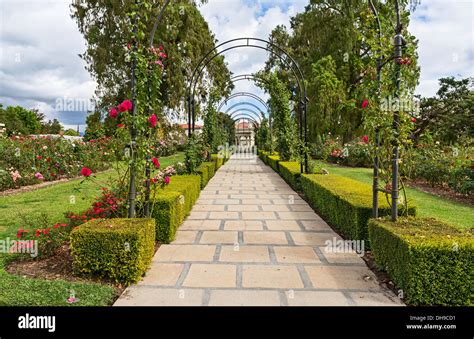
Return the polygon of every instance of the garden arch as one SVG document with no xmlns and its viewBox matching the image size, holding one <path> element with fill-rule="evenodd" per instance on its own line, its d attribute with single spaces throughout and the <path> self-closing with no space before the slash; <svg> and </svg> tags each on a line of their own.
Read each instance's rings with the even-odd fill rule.
<svg viewBox="0 0 474 339">
<path fill-rule="evenodd" d="M 188 93 L 188 131 L 189 135 L 194 132 L 195 120 L 195 93 L 197 84 L 197 80 L 201 77 L 207 65 L 215 58 L 225 52 L 238 48 L 253 48 L 265 50 L 279 58 L 281 62 L 291 70 L 296 80 L 298 89 L 300 110 L 299 115 L 299 135 L 300 139 L 307 148 L 307 105 L 308 101 L 304 77 L 299 66 L 289 53 L 279 46 L 270 41 L 258 38 L 236 38 L 224 42 L 216 46 L 205 54 L 193 71 L 189 84 Z M 306 173 L 308 170 L 308 160 L 306 152 L 304 155 L 304 166 Z M 233 43 L 237 43 L 237 45 L 226 47 L 221 51 L 216 51 L 222 47 Z M 303 164 L 301 164 L 301 172 L 303 172 Z M 264 43 L 265 47 L 257 44 Z"/>
</svg>

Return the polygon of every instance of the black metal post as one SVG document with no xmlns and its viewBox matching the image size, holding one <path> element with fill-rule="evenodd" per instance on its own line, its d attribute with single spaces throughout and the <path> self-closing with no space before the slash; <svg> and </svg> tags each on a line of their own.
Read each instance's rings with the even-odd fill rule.
<svg viewBox="0 0 474 339">
<path fill-rule="evenodd" d="M 401 63 L 399 62 L 403 54 L 402 49 L 404 42 L 402 34 L 401 35 L 402 29 L 400 14 L 399 1 L 395 2 L 396 7 L 397 21 L 396 34 L 394 40 L 394 44 L 395 50 L 394 55 L 396 63 L 396 91 L 395 98 L 398 105 L 398 110 L 394 111 L 393 123 L 392 127 L 393 131 L 392 167 L 392 201 L 391 220 L 396 222 L 398 215 L 398 184 L 399 180 L 398 176 L 399 172 L 399 140 L 400 106 L 400 96 L 401 74 Z"/>
<path fill-rule="evenodd" d="M 301 99 L 298 104 L 298 123 L 299 131 L 300 147 L 299 151 L 301 159 L 300 166 L 300 174 L 304 173 L 304 161 L 303 156 L 304 152 L 303 145 L 303 107 L 304 103 Z"/>
</svg>

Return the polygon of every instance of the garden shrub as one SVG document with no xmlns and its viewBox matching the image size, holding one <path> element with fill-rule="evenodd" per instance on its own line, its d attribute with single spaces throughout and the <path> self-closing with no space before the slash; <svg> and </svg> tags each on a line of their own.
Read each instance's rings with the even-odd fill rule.
<svg viewBox="0 0 474 339">
<path fill-rule="evenodd" d="M 300 180 L 301 172 L 300 163 L 298 162 L 279 162 L 279 172 L 283 179 L 292 187 L 296 190 L 299 190 L 300 186 Z"/>
<path fill-rule="evenodd" d="M 186 212 L 186 207 L 181 197 L 183 193 L 176 191 L 161 191 L 156 194 L 152 194 L 151 198 L 153 206 L 152 215 L 156 222 L 156 241 L 163 243 L 169 243 L 174 240 L 176 231 L 184 219 Z"/>
<path fill-rule="evenodd" d="M 407 303 L 417 305 L 472 305 L 473 280 L 474 240 L 472 231 L 461 231 L 434 219 L 410 218 L 401 218 L 395 223 L 385 219 L 370 219 L 368 228 L 372 251 L 377 265 L 388 273 L 398 287 L 402 289 Z"/>
<path fill-rule="evenodd" d="M 199 196 L 201 188 L 201 179 L 199 175 L 178 175 L 171 178 L 170 184 L 164 187 L 163 192 L 173 191 L 178 192 L 184 197 L 180 199 L 180 203 L 184 203 L 184 216 L 188 215 Z M 184 199 L 184 201 L 181 200 Z"/>
<path fill-rule="evenodd" d="M 301 177 L 301 187 L 307 199 L 313 207 L 322 217 L 340 231 L 346 238 L 356 240 L 365 240 L 367 243 L 366 248 L 370 247 L 367 226 L 368 221 L 372 216 L 372 186 L 358 181 L 341 176 L 331 174 L 327 175 L 315 174 L 303 174 Z M 379 216 L 390 215 L 391 209 L 385 198 L 384 193 L 379 193 Z M 416 208 L 409 205 L 408 212 L 411 216 L 416 214 Z M 404 206 L 400 205 L 399 213 L 404 214 Z"/>
<path fill-rule="evenodd" d="M 73 230 L 70 235 L 71 245 L 71 252 L 73 260 L 73 269 L 76 274 L 96 276 L 126 285 L 137 282 L 148 268 L 154 254 L 155 234 L 155 221 L 151 219 L 104 219 L 90 221 Z"/>
<path fill-rule="evenodd" d="M 279 168 L 278 164 L 280 160 L 280 157 L 277 155 L 271 155 L 267 157 L 267 164 L 271 167 L 277 172 L 279 172 Z"/>
<path fill-rule="evenodd" d="M 219 154 L 212 154 L 210 159 L 216 163 L 216 170 L 217 170 L 222 166 L 224 162 L 224 158 Z"/>
<path fill-rule="evenodd" d="M 197 169 L 197 173 L 199 173 L 201 177 L 201 189 L 203 189 L 214 175 L 216 170 L 216 163 L 214 162 L 203 162 Z"/>
</svg>

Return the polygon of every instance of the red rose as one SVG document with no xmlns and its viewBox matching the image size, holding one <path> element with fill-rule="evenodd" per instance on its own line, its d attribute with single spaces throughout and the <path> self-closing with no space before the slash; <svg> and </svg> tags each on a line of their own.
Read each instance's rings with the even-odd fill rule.
<svg viewBox="0 0 474 339">
<path fill-rule="evenodd" d="M 110 117 L 115 119 L 116 118 L 118 117 L 118 113 L 116 109 L 115 108 L 111 108 L 109 111 L 109 115 Z"/>
<path fill-rule="evenodd" d="M 170 182 L 170 177 L 168 176 L 166 176 L 164 180 L 164 181 L 167 186 Z"/>
<path fill-rule="evenodd" d="M 42 234 L 42 230 L 40 229 L 38 229 L 35 234 L 36 237 L 38 237 Z"/>
<path fill-rule="evenodd" d="M 92 172 L 89 168 L 85 167 L 83 169 L 82 167 L 81 174 L 85 177 L 89 177 L 92 173 Z"/>
<path fill-rule="evenodd" d="M 418 120 L 414 117 L 412 117 L 411 120 L 411 122 L 416 123 L 417 121 Z"/>
<path fill-rule="evenodd" d="M 148 118 L 151 127 L 154 128 L 156 126 L 157 122 L 157 118 L 155 114 L 152 114 L 149 118 L 149 120 Z"/>
<path fill-rule="evenodd" d="M 40 155 L 38 155 L 37 158 L 39 160 L 41 160 L 43 157 Z"/>
<path fill-rule="evenodd" d="M 160 167 L 160 163 L 158 158 L 152 158 L 151 160 L 155 167 L 159 169 Z"/>
<path fill-rule="evenodd" d="M 116 127 L 118 128 L 122 128 L 126 126 L 123 124 L 117 124 Z"/>
<path fill-rule="evenodd" d="M 364 137 L 363 135 L 361 139 L 364 143 L 368 143 L 369 142 L 369 138 L 368 135 L 364 135 Z"/>
<path fill-rule="evenodd" d="M 361 106 L 364 110 L 369 104 L 369 101 L 366 99 L 364 100 L 363 101 Z"/>
<path fill-rule="evenodd" d="M 132 102 L 129 100 L 125 100 L 118 106 L 118 110 L 121 112 L 124 112 L 130 110 L 133 106 Z"/>
</svg>

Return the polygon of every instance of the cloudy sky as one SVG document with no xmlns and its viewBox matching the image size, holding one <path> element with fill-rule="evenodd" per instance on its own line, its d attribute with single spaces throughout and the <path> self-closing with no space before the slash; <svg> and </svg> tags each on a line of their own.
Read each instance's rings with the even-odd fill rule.
<svg viewBox="0 0 474 339">
<path fill-rule="evenodd" d="M 78 124 L 84 130 L 85 112 L 88 108 L 88 101 L 93 95 L 95 84 L 84 68 L 85 64 L 77 55 L 85 50 L 85 44 L 74 22 L 69 15 L 69 0 L 0 0 L 0 102 L 4 105 L 20 105 L 30 108 L 38 108 L 46 114 L 48 119 L 57 118 L 67 127 L 75 128 Z M 422 70 L 418 93 L 427 96 L 433 96 L 437 89 L 437 79 L 446 76 L 466 77 L 474 75 L 474 30 L 473 25 L 474 9 L 473 0 L 422 0 L 412 17 L 410 31 L 419 38 L 419 51 Z M 279 24 L 288 25 L 290 17 L 303 10 L 308 0 L 209 0 L 208 4 L 201 7 L 202 12 L 219 41 L 245 36 L 265 39 L 274 27 Z M 230 51 L 225 54 L 231 71 L 235 74 L 251 73 L 261 69 L 267 57 L 264 51 L 249 48 Z M 240 81 L 236 90 L 262 94 L 250 82 Z M 68 112 L 56 112 L 57 104 L 70 105 L 73 98 L 75 107 L 68 107 Z"/>
</svg>

